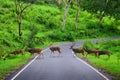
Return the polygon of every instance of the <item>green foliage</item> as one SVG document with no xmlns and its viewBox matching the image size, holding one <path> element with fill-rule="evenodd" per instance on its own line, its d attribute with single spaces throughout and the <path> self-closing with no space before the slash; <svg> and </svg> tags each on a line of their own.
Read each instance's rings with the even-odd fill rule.
<svg viewBox="0 0 120 80">
<path fill-rule="evenodd" d="M 85 41 L 83 47 L 87 49 L 94 49 L 94 50 L 98 48 L 99 50 L 100 46 L 100 45 L 93 43 L 89 41 Z"/>
<path fill-rule="evenodd" d="M 119 3 L 120 5 L 120 1 L 118 0 L 90 0 L 84 1 L 86 0 L 81 0 L 81 7 L 86 10 L 93 13 L 94 11 L 96 13 L 98 11 L 102 11 L 100 12 L 104 11 L 105 15 L 109 15 L 113 16 L 117 19 L 119 19 L 120 8 Z"/>
<path fill-rule="evenodd" d="M 15 57 L 17 58 L 8 59 L 7 57 L 6 61 L 4 61 L 0 59 L 0 80 L 4 80 L 5 75 L 14 71 L 14 70 L 18 70 L 16 69 L 20 68 L 20 66 L 27 62 L 30 58 L 30 55 L 28 54 L 24 55 L 26 56 L 19 55 Z M 6 67 L 6 65 L 7 65 L 7 66 Z"/>
<path fill-rule="evenodd" d="M 41 37 L 36 36 L 38 32 L 38 28 L 35 26 L 33 25 L 29 27 L 29 30 L 32 32 L 29 33 L 27 38 L 23 41 L 25 46 L 28 47 L 32 48 L 36 46 L 36 44 L 39 45 L 43 43 L 44 39 L 44 37 L 41 38 Z"/>
<path fill-rule="evenodd" d="M 64 30 L 58 30 L 60 31 L 55 31 L 49 35 L 49 38 L 56 41 L 74 41 L 74 35 L 73 37 L 74 33 L 70 32 L 65 31 L 67 30 L 62 31 Z"/>
<path fill-rule="evenodd" d="M 57 41 L 72 41 L 78 39 L 89 38 L 93 38 L 110 36 L 119 35 L 120 31 L 119 30 L 120 23 L 119 21 L 114 19 L 113 17 L 109 18 L 109 16 L 104 17 L 103 23 L 101 24 L 97 24 L 98 19 L 96 16 L 96 14 L 92 14 L 86 11 L 81 10 L 79 14 L 78 26 L 76 30 L 75 25 L 75 19 L 76 7 L 74 4 L 69 10 L 71 11 L 69 11 L 66 23 L 65 30 L 61 30 L 61 27 L 63 18 L 64 8 L 58 9 L 53 3 L 55 2 L 51 1 L 52 0 L 46 2 L 46 0 L 43 1 L 39 0 L 38 1 L 38 3 L 33 4 L 27 9 L 23 12 L 22 31 L 23 34 L 22 39 L 19 39 L 18 34 L 18 30 L 15 13 L 15 6 L 13 1 L 11 0 L 0 0 L 0 37 L 1 35 L 0 41 L 1 45 L 1 49 L 5 49 L 4 52 L 4 53 L 8 53 L 8 51 L 13 50 L 20 49 L 24 49 L 25 46 L 28 46 L 33 47 L 41 45 L 45 43 L 44 41 L 50 41 L 48 40 Z M 48 4 L 50 5 L 45 5 Z M 27 4 L 26 2 L 25 4 Z M 32 26 L 34 27 L 31 27 Z"/>
</svg>

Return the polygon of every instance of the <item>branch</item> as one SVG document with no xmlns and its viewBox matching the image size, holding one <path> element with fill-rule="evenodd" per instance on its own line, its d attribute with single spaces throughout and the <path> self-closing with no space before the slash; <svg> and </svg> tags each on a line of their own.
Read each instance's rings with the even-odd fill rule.
<svg viewBox="0 0 120 80">
<path fill-rule="evenodd" d="M 63 0 L 65 6 L 67 6 L 66 0 Z"/>
<path fill-rule="evenodd" d="M 24 10 L 30 6 L 32 5 L 30 4 L 28 5 L 26 5 L 21 11 L 22 14 Z"/>
</svg>

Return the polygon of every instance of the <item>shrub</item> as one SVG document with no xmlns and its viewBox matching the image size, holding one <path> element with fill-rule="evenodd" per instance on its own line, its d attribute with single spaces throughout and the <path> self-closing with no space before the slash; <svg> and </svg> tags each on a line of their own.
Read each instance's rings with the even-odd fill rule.
<svg viewBox="0 0 120 80">
<path fill-rule="evenodd" d="M 68 32 L 60 30 L 61 31 L 55 31 L 51 34 L 49 36 L 50 39 L 57 41 L 74 41 L 74 37 L 72 32 Z"/>
</svg>

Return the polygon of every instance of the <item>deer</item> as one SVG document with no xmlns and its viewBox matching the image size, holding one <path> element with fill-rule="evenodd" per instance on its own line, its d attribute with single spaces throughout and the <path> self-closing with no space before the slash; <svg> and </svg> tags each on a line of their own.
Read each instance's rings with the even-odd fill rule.
<svg viewBox="0 0 120 80">
<path fill-rule="evenodd" d="M 43 56 L 43 54 L 42 49 L 38 48 L 34 48 L 30 49 L 31 48 L 27 48 L 24 50 L 28 52 L 32 55 L 35 53 L 40 54 L 38 55 Z"/>
<path fill-rule="evenodd" d="M 96 48 L 95 50 L 89 49 L 84 48 L 84 49 L 87 53 L 86 56 L 89 54 L 93 54 L 94 53 L 96 57 L 98 53 L 98 50 Z"/>
<path fill-rule="evenodd" d="M 14 54 L 15 55 L 20 54 L 24 55 L 24 50 L 15 50 L 15 51 L 8 53 L 10 54 Z"/>
<path fill-rule="evenodd" d="M 55 52 L 53 51 L 58 51 L 59 53 L 59 57 L 61 54 L 61 48 L 58 46 L 50 46 L 50 48 L 49 48 L 51 52 L 51 54 Z M 50 56 L 51 56 L 51 55 L 50 54 Z"/>
<path fill-rule="evenodd" d="M 80 53 L 84 56 L 85 55 L 85 51 L 84 48 L 80 49 L 76 48 L 73 48 L 74 45 L 73 45 L 69 48 L 73 50 L 72 51 L 76 54 L 76 53 Z"/>
<path fill-rule="evenodd" d="M 108 55 L 108 58 L 110 58 L 110 51 L 106 50 L 100 50 L 96 49 L 98 50 L 97 56 L 99 59 L 100 55 Z"/>
</svg>

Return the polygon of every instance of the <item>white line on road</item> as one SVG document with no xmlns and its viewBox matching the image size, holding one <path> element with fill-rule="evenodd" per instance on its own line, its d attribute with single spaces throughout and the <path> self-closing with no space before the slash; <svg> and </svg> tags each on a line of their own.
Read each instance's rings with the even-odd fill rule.
<svg viewBox="0 0 120 80">
<path fill-rule="evenodd" d="M 34 60 L 35 62 L 35 59 L 40 55 L 37 55 L 34 59 L 30 61 L 27 65 L 18 72 L 11 80 L 15 80 L 15 78 L 21 74 Z M 47 48 L 42 51 L 42 52 L 46 51 L 48 48 Z"/>
<path fill-rule="evenodd" d="M 104 80 L 109 80 L 106 76 L 101 73 L 96 69 L 81 59 L 76 56 L 72 50 L 73 55 L 77 58 L 76 59 L 82 62 L 86 65 L 88 66 L 100 75 L 104 78 L 106 79 Z"/>
</svg>

